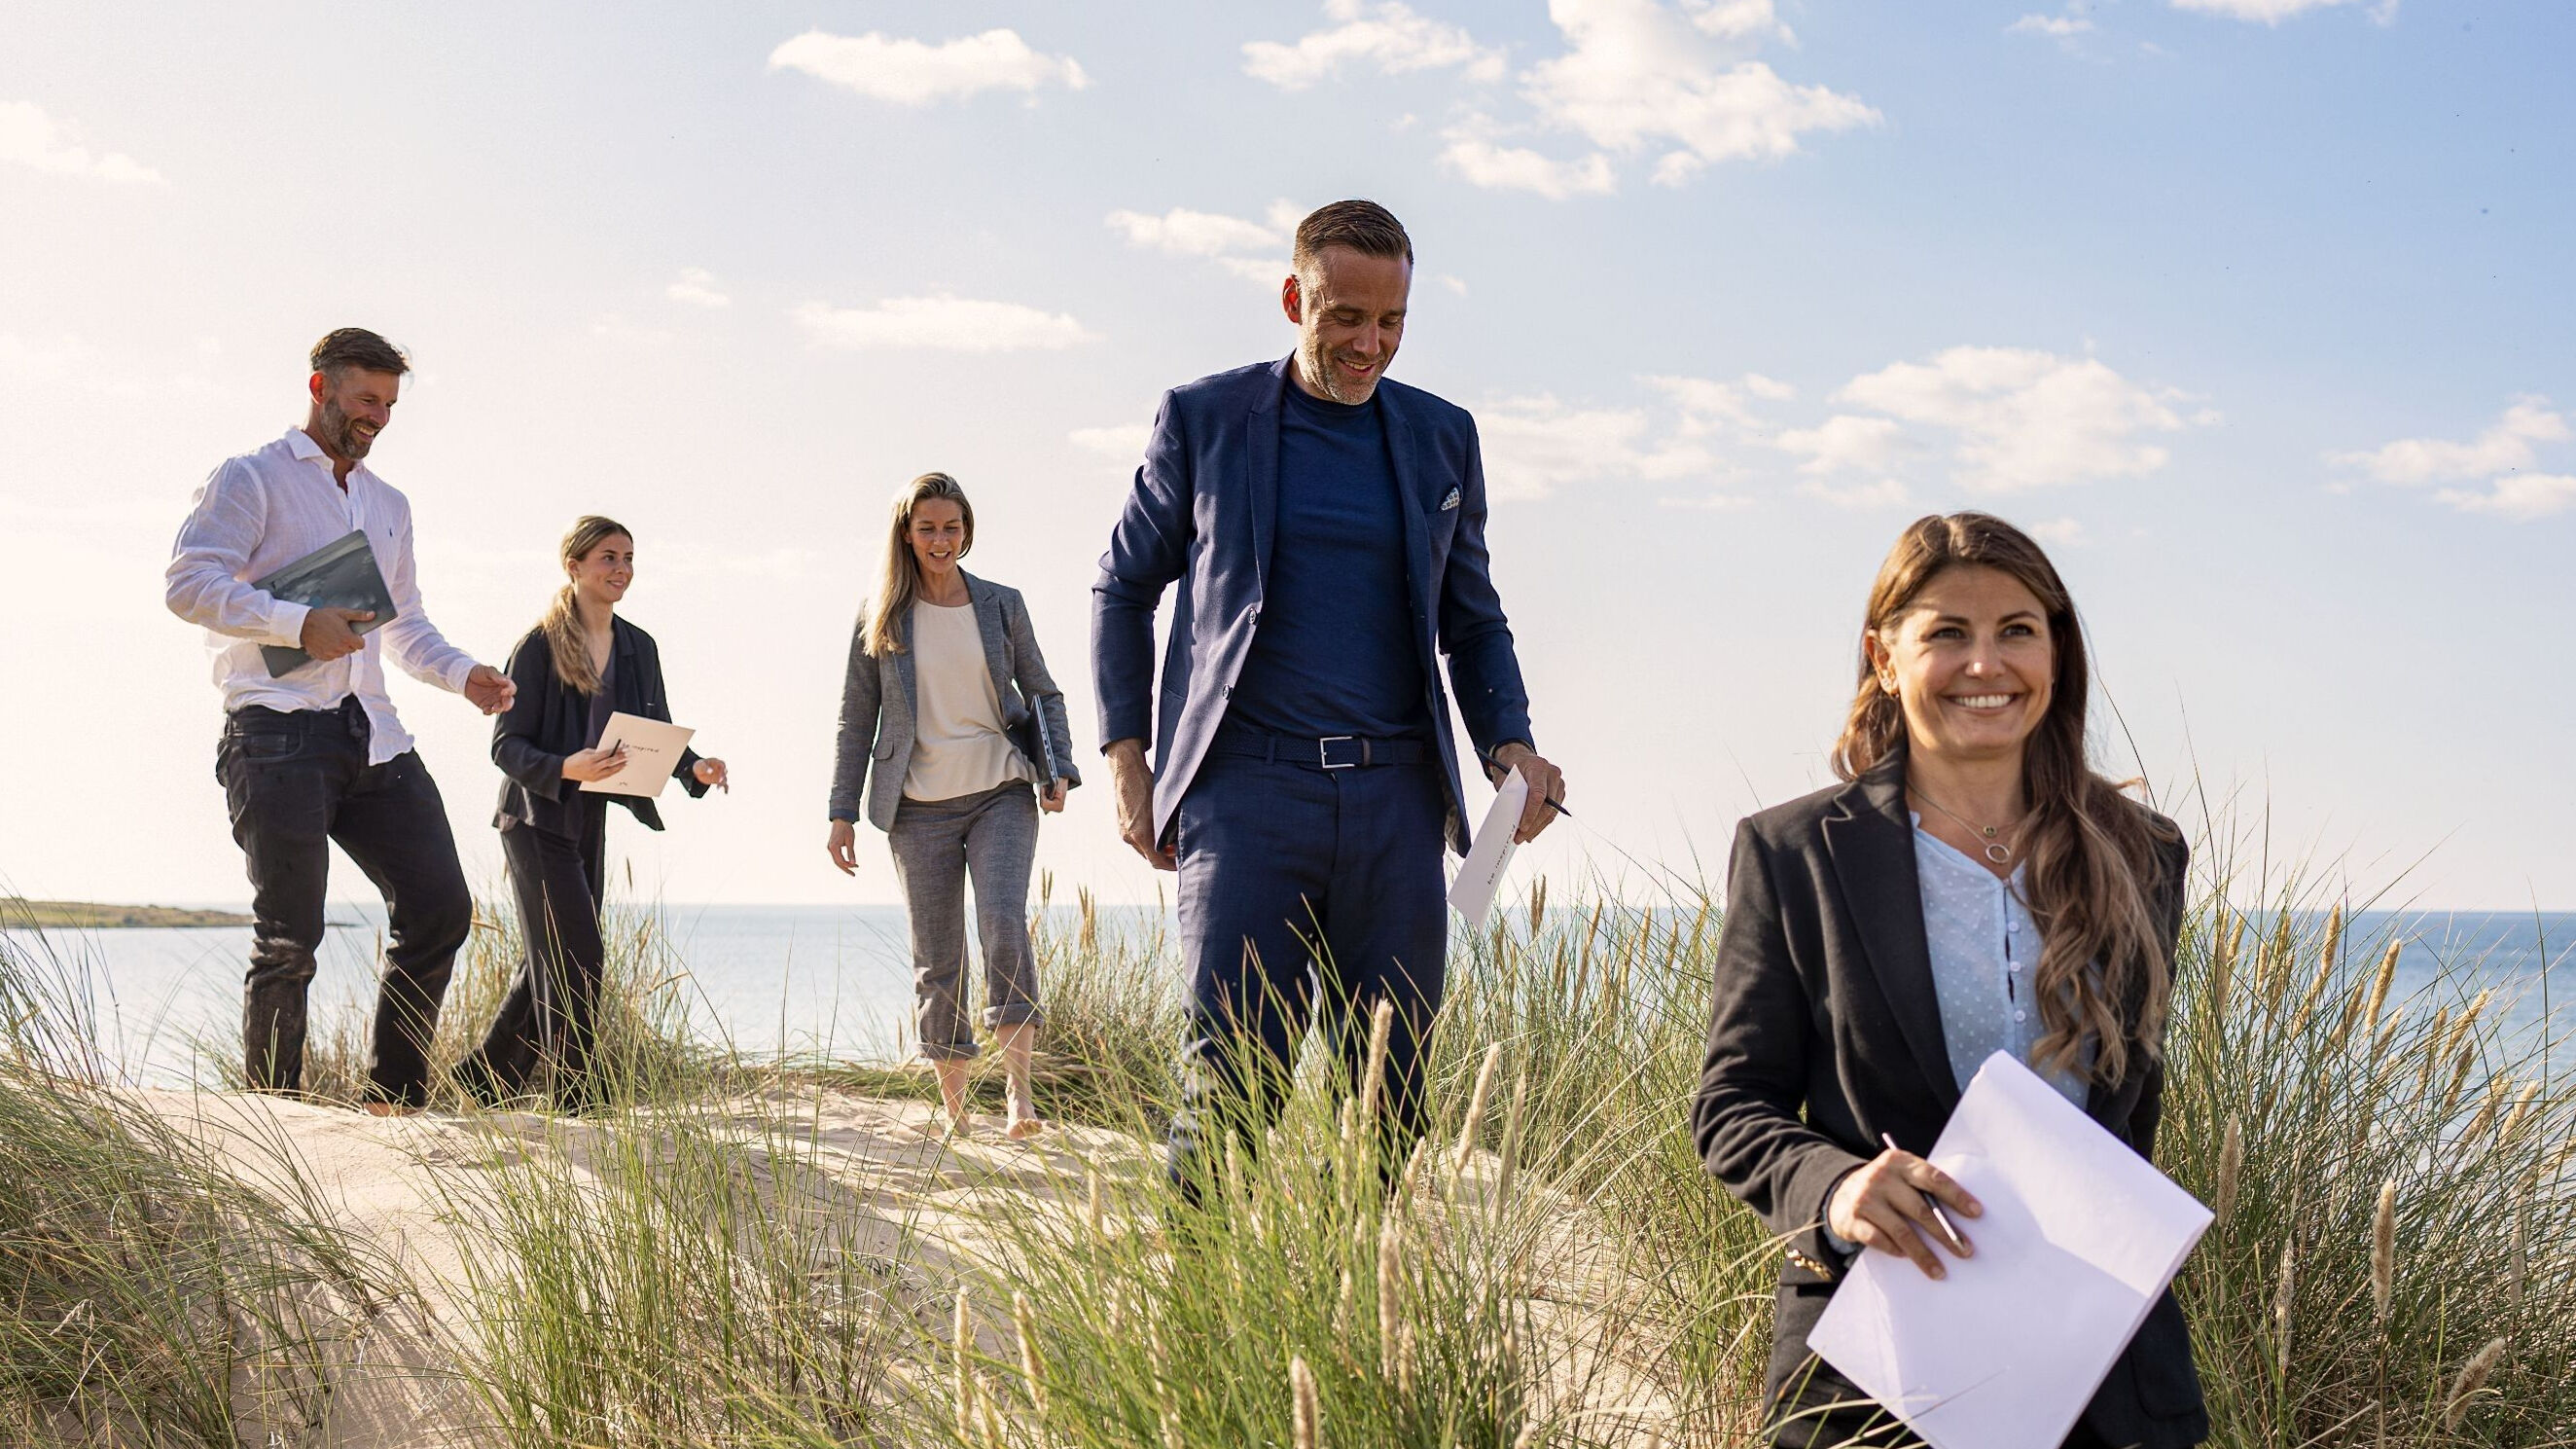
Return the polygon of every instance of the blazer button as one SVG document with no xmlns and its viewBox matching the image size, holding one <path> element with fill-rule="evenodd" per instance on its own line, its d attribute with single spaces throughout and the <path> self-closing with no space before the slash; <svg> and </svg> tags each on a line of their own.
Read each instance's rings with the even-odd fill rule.
<svg viewBox="0 0 2576 1449">
<path fill-rule="evenodd" d="M 1221 688 L 1221 697 L 1230 700 L 1231 694 L 1231 686 L 1226 686 Z"/>
<path fill-rule="evenodd" d="M 1256 607 L 1249 611 L 1247 622 L 1257 626 L 1261 616 L 1261 610 Z"/>
</svg>

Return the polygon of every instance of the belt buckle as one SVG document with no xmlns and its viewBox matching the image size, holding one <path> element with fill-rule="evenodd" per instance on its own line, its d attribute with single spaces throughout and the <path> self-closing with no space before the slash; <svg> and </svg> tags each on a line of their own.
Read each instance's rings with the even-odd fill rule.
<svg viewBox="0 0 2576 1449">
<path fill-rule="evenodd" d="M 1360 741 L 1362 748 L 1359 759 L 1334 763 L 1330 757 L 1330 746 L 1336 743 L 1351 743 L 1359 738 L 1354 736 L 1335 736 L 1318 739 L 1319 768 L 1325 771 L 1350 769 L 1367 763 L 1369 750 L 1365 741 Z"/>
</svg>

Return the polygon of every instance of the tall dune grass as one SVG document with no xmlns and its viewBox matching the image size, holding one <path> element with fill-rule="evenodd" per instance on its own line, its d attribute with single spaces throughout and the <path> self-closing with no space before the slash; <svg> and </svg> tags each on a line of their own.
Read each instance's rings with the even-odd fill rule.
<svg viewBox="0 0 2576 1449">
<path fill-rule="evenodd" d="M 35 946 L 0 941 L 0 1442 L 235 1448 L 255 1426 L 317 1422 L 333 1388 L 332 1370 L 400 1287 L 392 1265 L 336 1232 L 290 1174 L 286 1189 L 243 1182 L 205 1144 L 180 1134 L 115 1087 L 98 1056 L 86 998 L 40 937 Z"/>
</svg>

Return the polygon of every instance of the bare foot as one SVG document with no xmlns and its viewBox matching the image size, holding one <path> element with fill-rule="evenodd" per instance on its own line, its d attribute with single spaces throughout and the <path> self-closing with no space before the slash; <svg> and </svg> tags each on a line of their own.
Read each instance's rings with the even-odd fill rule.
<svg viewBox="0 0 2576 1449">
<path fill-rule="evenodd" d="M 1027 1140 L 1038 1136 L 1046 1130 L 1047 1124 L 1032 1110 L 1013 1109 L 1006 1128 L 1006 1135 L 1013 1140 Z"/>
<path fill-rule="evenodd" d="M 363 1110 L 372 1116 L 380 1118 L 414 1116 L 421 1112 L 422 1108 L 383 1101 L 369 1101 L 362 1104 Z"/>
</svg>

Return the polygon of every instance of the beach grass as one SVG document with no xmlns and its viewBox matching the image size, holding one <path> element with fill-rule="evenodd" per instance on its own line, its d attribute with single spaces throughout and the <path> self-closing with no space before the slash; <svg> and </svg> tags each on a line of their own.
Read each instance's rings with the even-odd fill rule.
<svg viewBox="0 0 2576 1449">
<path fill-rule="evenodd" d="M 1558 901 L 1544 882 L 1453 946 L 1448 999 L 1429 1060 L 1428 1129 L 1419 1150 L 1391 1163 L 1335 1053 L 1310 1043 L 1277 1130 L 1217 1171 L 1212 1208 L 1179 1209 L 1157 1169 L 1183 1018 L 1178 952 L 1158 924 L 1076 902 L 1036 916 L 1046 1007 L 1041 1105 L 1089 1146 L 993 1147 L 970 1159 L 847 1145 L 820 1124 L 849 1095 L 923 1097 L 921 1076 L 870 1063 L 755 1062 L 685 1038 L 671 998 L 684 970 L 642 914 L 620 914 L 609 978 L 608 1106 L 577 1120 L 506 1112 L 463 1119 L 495 1146 L 493 1161 L 440 1178 L 445 1214 L 469 1247 L 452 1368 L 504 1444 L 1015 1446 L 1715 1446 L 1747 1443 L 1758 1419 L 1778 1247 L 1703 1171 L 1689 1136 L 1720 903 L 1691 882 L 1646 894 L 1596 880 Z M 2549 1027 L 2513 1030 L 2466 960 L 2402 997 L 2387 983 L 2389 936 L 2342 932 L 2326 884 L 2240 861 L 2204 845 L 2182 951 L 2157 1161 L 2219 1214 L 2179 1280 L 2219 1445 L 2576 1446 L 2576 1093 Z M 439 1037 L 447 1060 L 489 1016 L 517 950 L 503 928 L 479 930 Z M 129 1366 L 119 1392 L 173 1421 L 195 1390 Z M 188 1151 L 146 1135 L 130 1137 L 99 1183 Z M 358 1260 L 281 1247 L 268 1270 L 367 1272 Z M 316 1056 L 348 1090 L 359 1038 L 339 1025 Z M 60 1378 L 9 1380 L 13 1403 L 50 1406 L 76 1390 Z M 203 1283 L 185 1256 L 132 1259 L 138 1279 Z M 41 1054 L 23 1071 L 76 1093 Z"/>
<path fill-rule="evenodd" d="M 373 1321 L 405 1290 L 399 1272 L 367 1244 L 342 1235 L 292 1173 L 253 1183 L 203 1143 L 178 1133 L 119 1089 L 97 1057 L 87 1000 L 42 942 L 0 940 L 0 1442 L 236 1447 L 256 1425 L 317 1422 L 332 1392 L 335 1368 L 369 1335 Z"/>
</svg>

